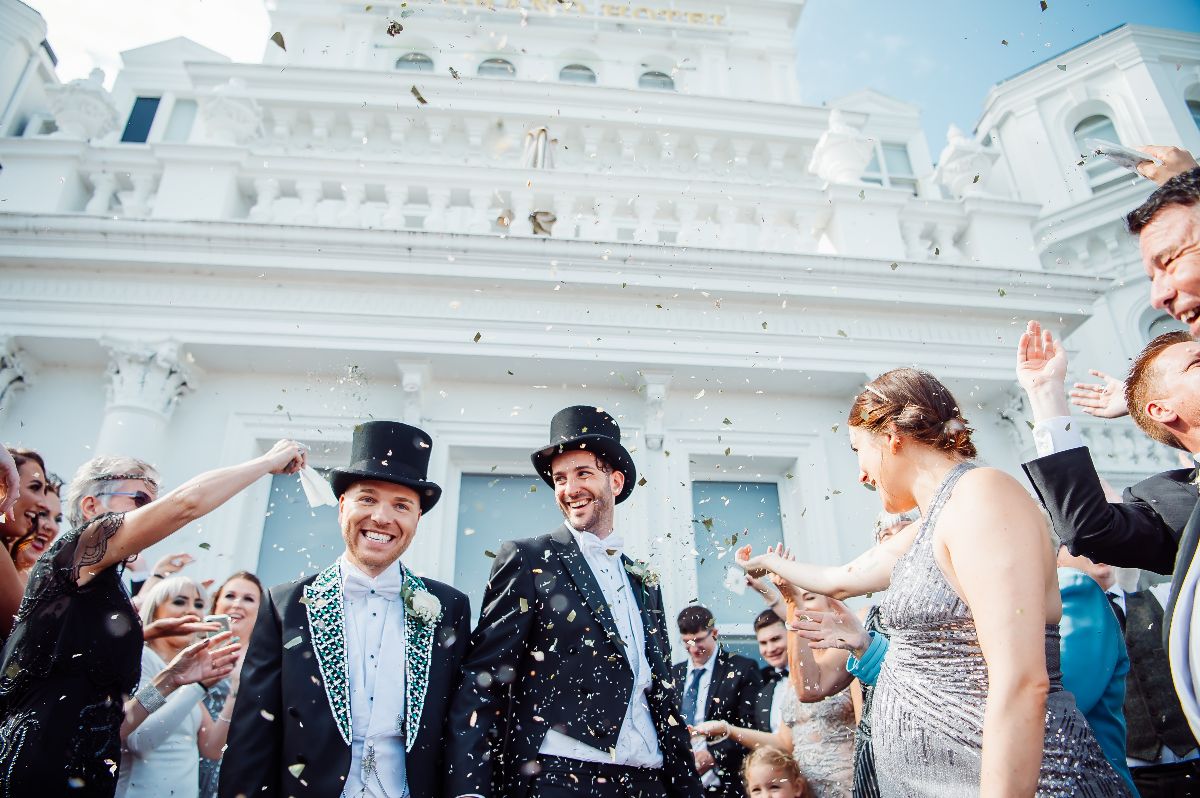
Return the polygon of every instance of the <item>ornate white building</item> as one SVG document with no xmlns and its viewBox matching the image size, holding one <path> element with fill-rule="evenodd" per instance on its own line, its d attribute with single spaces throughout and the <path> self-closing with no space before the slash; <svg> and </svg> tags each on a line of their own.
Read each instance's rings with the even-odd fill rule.
<svg viewBox="0 0 1200 798">
<path fill-rule="evenodd" d="M 915 107 L 866 90 L 820 108 L 799 105 L 793 39 L 803 0 L 624 2 L 513 0 L 363 4 L 360 0 L 277 0 L 271 17 L 285 48 L 268 41 L 262 63 L 239 64 L 183 38 L 127 51 L 111 92 L 97 79 L 59 83 L 42 18 L 17 0 L 0 2 L 0 440 L 36 447 L 64 477 L 95 452 L 125 452 L 157 461 L 169 486 L 202 470 L 255 455 L 283 435 L 307 441 L 319 466 L 343 462 L 354 423 L 365 418 L 401 418 L 434 435 L 433 478 L 446 488 L 441 504 L 423 520 L 408 564 L 478 595 L 498 540 L 547 531 L 557 516 L 550 490 L 532 476 L 527 454 L 546 440 L 550 415 L 567 404 L 597 403 L 617 416 L 644 480 L 617 516 L 631 552 L 658 567 L 671 609 L 698 598 L 714 607 L 725 633 L 748 633 L 757 601 L 723 586 L 733 541 L 786 542 L 806 557 L 838 562 L 868 546 L 876 499 L 860 489 L 843 422 L 852 396 L 866 379 L 897 365 L 920 364 L 954 387 L 987 461 L 1014 472 L 1033 449 L 1012 377 L 1016 338 L 1029 317 L 1069 335 L 1077 369 L 1122 370 L 1153 328 L 1135 247 L 1119 221 L 1153 186 L 1078 160 L 1081 136 L 1200 147 L 1200 36 L 1125 26 L 995 86 L 974 135 L 953 131 L 935 170 Z M 244 566 L 280 582 L 329 561 L 341 542 L 328 508 L 310 512 L 293 477 L 262 482 L 162 548 L 197 553 L 197 571 L 218 576 Z M 1079 420 L 1107 475 L 1120 484 L 1171 465 L 1173 457 L 1123 425 Z"/>
</svg>

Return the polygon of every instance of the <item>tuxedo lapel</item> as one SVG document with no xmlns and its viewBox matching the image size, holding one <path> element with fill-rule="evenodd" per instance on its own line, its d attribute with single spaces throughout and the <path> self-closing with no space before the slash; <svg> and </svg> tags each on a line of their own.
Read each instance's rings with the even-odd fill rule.
<svg viewBox="0 0 1200 798">
<path fill-rule="evenodd" d="M 417 593 L 426 592 L 424 582 L 401 564 L 403 576 L 402 598 L 405 604 L 405 630 L 406 636 L 405 655 L 405 741 L 406 752 L 411 752 L 418 736 L 423 709 L 428 690 L 435 629 L 437 621 L 429 622 L 422 621 L 411 609 L 411 597 Z"/>
<path fill-rule="evenodd" d="M 308 619 L 313 650 L 324 685 L 329 706 L 341 737 L 349 746 L 351 739 L 351 718 L 344 621 L 344 606 L 340 563 L 336 562 L 317 575 L 312 583 L 304 587 L 303 598 Z"/>
<path fill-rule="evenodd" d="M 722 697 L 718 695 L 727 678 L 728 666 L 726 659 L 722 655 L 723 651 L 719 648 L 714 654 L 715 660 L 713 669 L 710 679 L 706 701 L 704 718 L 713 719 L 716 708 L 723 706 Z"/>
<path fill-rule="evenodd" d="M 603 593 L 570 530 L 564 524 L 551 534 L 551 540 L 557 554 L 588 608 L 608 638 L 626 658 L 625 663 L 629 666 L 628 655 L 625 650 L 625 642 L 617 630 L 610 608 L 605 604 Z"/>
<path fill-rule="evenodd" d="M 1177 600 L 1192 561 L 1197 554 L 1198 544 L 1200 540 L 1200 502 L 1198 502 L 1183 530 L 1179 545 L 1168 604 L 1166 608 L 1162 632 L 1164 640 L 1164 648 L 1168 648 L 1168 644 L 1172 619 L 1175 611 Z"/>
</svg>

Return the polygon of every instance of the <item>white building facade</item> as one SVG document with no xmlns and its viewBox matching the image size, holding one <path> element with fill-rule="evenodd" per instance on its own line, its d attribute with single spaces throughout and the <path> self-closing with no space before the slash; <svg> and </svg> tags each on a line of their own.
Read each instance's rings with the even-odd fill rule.
<svg viewBox="0 0 1200 798">
<path fill-rule="evenodd" d="M 975 136 L 953 135 L 935 170 L 916 108 L 867 90 L 821 108 L 799 105 L 793 39 L 802 1 L 639 3 L 521 0 L 367 5 L 336 0 L 278 0 L 272 18 L 286 48 L 268 42 L 262 64 L 238 64 L 183 38 L 128 51 L 110 92 L 96 79 L 59 84 L 41 17 L 16 0 L 0 0 L 0 104 L 0 440 L 37 448 L 64 477 L 94 453 L 128 453 L 158 462 L 169 486 L 202 470 L 253 456 L 284 435 L 308 442 L 319 467 L 343 463 L 354 424 L 369 417 L 408 420 L 435 438 L 431 476 L 446 492 L 422 524 L 407 564 L 479 596 L 498 541 L 546 532 L 557 519 L 551 490 L 533 476 L 527 453 L 545 442 L 552 413 L 569 404 L 598 404 L 617 417 L 643 480 L 617 517 L 630 552 L 658 569 L 671 611 L 697 599 L 713 607 L 725 634 L 748 635 L 758 603 L 724 586 L 734 542 L 785 542 L 804 557 L 834 563 L 866 548 L 878 502 L 860 487 L 844 425 L 850 400 L 866 379 L 898 365 L 927 367 L 954 388 L 987 462 L 1014 472 L 1033 449 L 1013 379 L 1015 340 L 1029 317 L 1069 335 L 1077 366 L 1121 372 L 1158 320 L 1147 317 L 1135 246 L 1118 223 L 1153 187 L 1075 165 L 1074 126 L 1102 115 L 1123 143 L 1174 142 L 1199 151 L 1200 37 L 1126 27 L 1067 52 L 1068 70 L 1042 65 L 994 88 Z M 262 482 L 160 548 L 197 554 L 196 572 L 219 577 L 240 567 L 281 582 L 326 564 L 341 545 L 330 510 L 309 511 L 293 477 Z M 1107 476 L 1121 484 L 1172 465 L 1173 456 L 1124 425 L 1079 421 Z"/>
</svg>

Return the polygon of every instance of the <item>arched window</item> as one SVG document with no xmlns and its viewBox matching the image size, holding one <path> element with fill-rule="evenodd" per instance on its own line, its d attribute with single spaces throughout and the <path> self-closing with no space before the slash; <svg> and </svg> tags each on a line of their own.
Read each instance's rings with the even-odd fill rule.
<svg viewBox="0 0 1200 798">
<path fill-rule="evenodd" d="M 1188 100 L 1186 104 L 1195 125 L 1200 129 L 1200 100 Z"/>
<path fill-rule="evenodd" d="M 668 74 L 658 71 L 649 71 L 642 74 L 639 79 L 639 88 L 671 91 L 675 90 L 675 84 L 673 78 Z"/>
<path fill-rule="evenodd" d="M 498 58 L 491 58 L 485 60 L 479 64 L 477 71 L 477 75 L 490 77 L 513 78 L 516 74 L 516 70 L 512 63 L 504 59 Z"/>
<path fill-rule="evenodd" d="M 1093 148 L 1088 142 L 1092 139 L 1114 143 L 1120 143 L 1114 124 L 1109 117 L 1102 115 L 1092 115 L 1079 122 L 1074 128 L 1074 137 L 1080 153 L 1085 159 L 1084 170 L 1094 194 L 1124 181 L 1130 175 L 1128 171 L 1105 158 L 1092 154 Z"/>
<path fill-rule="evenodd" d="M 1168 332 L 1183 331 L 1188 331 L 1188 326 L 1178 321 L 1168 314 L 1159 314 L 1149 319 L 1148 323 L 1146 323 L 1145 336 L 1147 342 L 1160 335 Z"/>
<path fill-rule="evenodd" d="M 395 69 L 399 71 L 424 72 L 432 72 L 434 68 L 434 63 L 431 57 L 423 53 L 417 52 L 410 52 L 398 58 L 395 64 Z"/>
<path fill-rule="evenodd" d="M 586 84 L 595 84 L 597 80 L 595 72 L 590 68 L 584 65 L 578 64 L 571 64 L 564 67 L 560 70 L 559 79 L 564 82 Z"/>
</svg>

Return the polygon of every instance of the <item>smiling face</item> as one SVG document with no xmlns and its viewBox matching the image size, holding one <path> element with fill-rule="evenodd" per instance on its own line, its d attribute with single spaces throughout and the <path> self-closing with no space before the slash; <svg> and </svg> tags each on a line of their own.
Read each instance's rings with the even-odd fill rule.
<svg viewBox="0 0 1200 798">
<path fill-rule="evenodd" d="M 181 590 L 180 594 L 166 599 L 155 608 L 153 620 L 180 617 L 187 615 L 195 615 L 203 617 L 205 613 L 205 606 L 203 598 L 195 586 L 186 584 Z"/>
<path fill-rule="evenodd" d="M 1151 304 L 1156 308 L 1167 311 L 1172 317 L 1186 324 L 1194 336 L 1200 334 L 1200 204 L 1189 206 L 1174 204 L 1163 207 L 1140 232 L 1139 243 L 1145 271 L 1151 282 Z"/>
<path fill-rule="evenodd" d="M 34 528 L 38 514 L 49 509 L 47 498 L 47 482 L 41 468 L 35 460 L 28 459 L 17 468 L 20 485 L 20 493 L 13 507 L 5 517 L 5 523 L 0 526 L 0 535 L 10 539 L 24 536 Z"/>
<path fill-rule="evenodd" d="M 859 469 L 859 483 L 878 492 L 885 512 L 897 513 L 906 511 L 917 505 L 907 480 L 900 478 L 907 470 L 899 463 L 901 443 L 895 434 L 876 434 L 858 426 L 852 426 L 849 433 L 852 450 L 857 454 Z"/>
<path fill-rule="evenodd" d="M 1149 419 L 1168 428 L 1187 449 L 1194 452 L 1200 450 L 1200 343 L 1188 341 L 1172 345 L 1163 350 L 1149 367 L 1153 370 L 1151 386 L 1146 397 L 1144 412 Z"/>
<path fill-rule="evenodd" d="M 18 549 L 16 564 L 17 570 L 27 570 L 32 566 L 58 535 L 62 519 L 60 496 L 49 489 L 44 496 L 46 509 L 39 511 L 35 520 L 37 531 L 27 544 Z"/>
<path fill-rule="evenodd" d="M 249 640 L 254 627 L 261 599 L 261 594 L 257 585 L 248 579 L 240 578 L 232 578 L 225 583 L 217 595 L 213 614 L 221 614 L 230 616 L 232 631 L 242 640 Z"/>
<path fill-rule="evenodd" d="M 612 531 L 615 502 L 624 485 L 624 475 L 620 472 L 610 468 L 594 453 L 580 450 L 571 450 L 558 455 L 551 462 L 551 475 L 555 490 L 556 503 L 569 524 L 577 531 L 589 531 L 603 536 Z"/>
<path fill-rule="evenodd" d="M 782 621 L 764 627 L 755 632 L 761 657 L 773 668 L 782 668 L 787 666 L 787 638 L 786 629 Z"/>
<path fill-rule="evenodd" d="M 785 770 L 765 763 L 751 765 L 746 774 L 745 784 L 746 794 L 752 798 L 800 798 L 803 794 L 803 785 L 790 778 Z"/>
<path fill-rule="evenodd" d="M 339 519 L 348 559 L 357 567 L 371 577 L 376 577 L 402 556 L 413 540 L 421 514 L 418 492 L 405 486 L 379 480 L 365 480 L 352 484 L 339 498 Z"/>
</svg>

